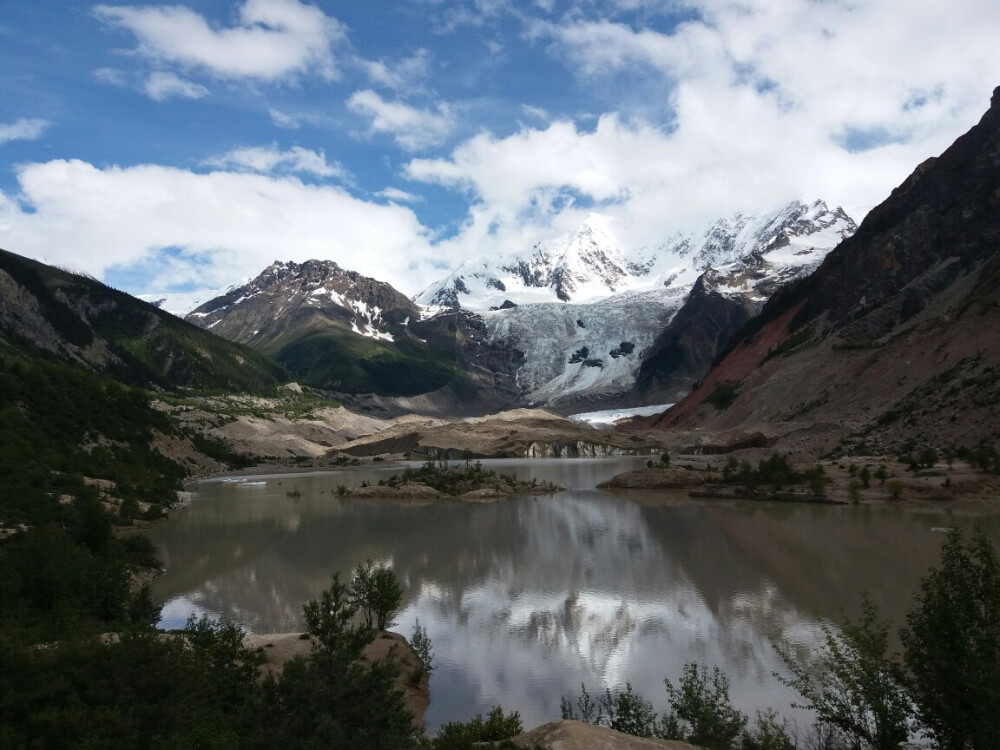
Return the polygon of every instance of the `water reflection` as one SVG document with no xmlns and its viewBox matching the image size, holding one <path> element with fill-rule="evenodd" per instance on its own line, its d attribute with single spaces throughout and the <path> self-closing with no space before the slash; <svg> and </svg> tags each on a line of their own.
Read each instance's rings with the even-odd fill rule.
<svg viewBox="0 0 1000 750">
<path fill-rule="evenodd" d="M 592 489 L 597 482 L 641 460 L 504 461 L 504 470 L 555 481 L 574 490 L 552 496 L 522 497 L 485 505 L 444 502 L 416 506 L 338 498 L 336 486 L 371 481 L 391 470 L 358 470 L 344 473 L 269 477 L 261 487 L 207 482 L 193 505 L 153 531 L 169 572 L 155 584 L 175 624 L 190 611 L 226 614 L 257 633 L 301 629 L 301 606 L 327 586 L 331 570 L 346 572 L 364 558 L 390 560 L 407 590 L 396 628 L 409 635 L 416 618 L 428 628 L 437 658 L 428 724 L 465 718 L 499 704 L 520 711 L 527 726 L 558 717 L 560 696 L 577 694 L 581 681 L 593 690 L 603 685 L 623 686 L 626 681 L 662 707 L 664 676 L 676 677 L 687 660 L 720 665 L 731 677 L 734 702 L 747 712 L 771 705 L 788 714 L 792 697 L 770 674 L 780 666 L 768 639 L 776 637 L 807 648 L 816 639 L 818 623 L 856 606 L 860 588 L 868 589 L 886 615 L 901 622 L 920 575 L 935 561 L 941 537 L 930 532 L 932 526 L 969 525 L 972 519 L 904 509 L 690 502 L 684 495 L 647 494 L 626 499 Z M 996 516 L 984 520 L 996 532 Z"/>
</svg>

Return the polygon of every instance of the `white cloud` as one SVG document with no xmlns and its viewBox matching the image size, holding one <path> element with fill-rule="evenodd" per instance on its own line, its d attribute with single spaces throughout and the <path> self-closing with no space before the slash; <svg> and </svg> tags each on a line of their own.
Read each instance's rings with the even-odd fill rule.
<svg viewBox="0 0 1000 750">
<path fill-rule="evenodd" d="M 0 123 L 0 144 L 18 140 L 36 140 L 42 137 L 45 131 L 49 128 L 50 124 L 47 120 L 41 119 L 30 119 L 22 118 L 10 124 L 4 124 Z"/>
<path fill-rule="evenodd" d="M 102 83 L 113 86 L 123 87 L 128 85 L 128 75 L 123 71 L 119 69 L 108 67 L 103 67 L 91 71 L 94 78 Z"/>
<path fill-rule="evenodd" d="M 105 23 L 128 30 L 138 38 L 138 53 L 157 61 L 178 64 L 186 68 L 199 69 L 224 78 L 243 78 L 272 81 L 291 75 L 314 71 L 328 79 L 337 77 L 337 69 L 331 47 L 344 39 L 345 29 L 339 21 L 324 14 L 319 8 L 293 0 L 246 0 L 238 9 L 238 24 L 228 28 L 215 28 L 202 16 L 188 8 L 180 6 L 95 6 L 93 13 Z"/>
<path fill-rule="evenodd" d="M 398 188 L 388 187 L 375 194 L 378 196 L 394 202 L 411 203 L 418 203 L 424 200 L 421 196 L 408 192 Z"/>
<path fill-rule="evenodd" d="M 422 110 L 398 101 L 386 101 L 377 93 L 371 90 L 356 91 L 346 102 L 350 110 L 369 119 L 372 132 L 391 134 L 400 146 L 408 150 L 416 150 L 441 143 L 454 128 L 454 116 L 450 107 L 445 103 L 438 103 L 436 111 Z"/>
<path fill-rule="evenodd" d="M 372 83 L 397 91 L 404 91 L 411 92 L 429 75 L 431 58 L 430 52 L 426 49 L 420 49 L 410 57 L 404 58 L 394 64 L 383 61 L 361 61 L 361 64 Z"/>
<path fill-rule="evenodd" d="M 276 143 L 266 147 L 247 147 L 234 149 L 220 156 L 214 157 L 206 161 L 207 165 L 225 168 L 243 169 L 260 173 L 285 172 L 303 173 L 328 178 L 350 178 L 348 171 L 339 163 L 328 164 L 324 150 L 315 151 L 296 146 L 286 151 L 280 150 Z"/>
<path fill-rule="evenodd" d="M 156 101 L 164 101 L 170 98 L 184 98 L 195 99 L 205 97 L 208 93 L 208 88 L 183 79 L 172 73 L 161 71 L 154 71 L 144 83 L 144 91 L 148 96 Z"/>
<path fill-rule="evenodd" d="M 601 114 L 594 125 L 564 118 L 501 137 L 485 132 L 457 146 L 447 158 L 414 159 L 405 167 L 408 177 L 464 191 L 474 203 L 460 234 L 447 242 L 476 252 L 526 246 L 536 239 L 571 228 L 595 208 L 629 221 L 652 242 L 677 229 L 738 210 L 770 209 L 791 198 L 822 198 L 851 210 L 866 209 L 879 202 L 923 160 L 940 152 L 979 119 L 1000 76 L 994 29 L 1000 27 L 1000 4 L 986 0 L 957 0 L 951 5 L 915 0 L 900 13 L 892 3 L 797 0 L 691 0 L 687 5 L 701 15 L 667 32 L 600 19 L 583 21 L 577 13 L 557 24 L 536 21 L 525 26 L 525 34 L 536 43 L 548 40 L 550 53 L 562 60 L 586 88 L 618 103 L 620 111 Z"/>
<path fill-rule="evenodd" d="M 19 189 L 16 198 L 0 193 L 0 247 L 102 277 L 112 268 L 138 268 L 155 274 L 143 292 L 154 294 L 185 283 L 201 288 L 217 288 L 257 273 L 276 258 L 303 261 L 310 258 L 325 258 L 414 292 L 441 273 L 433 268 L 440 255 L 427 242 L 425 231 L 409 207 L 361 201 L 339 187 L 307 185 L 293 178 L 217 171 L 207 174 L 154 165 L 100 168 L 82 161 L 59 160 L 22 166 L 18 171 Z"/>
</svg>

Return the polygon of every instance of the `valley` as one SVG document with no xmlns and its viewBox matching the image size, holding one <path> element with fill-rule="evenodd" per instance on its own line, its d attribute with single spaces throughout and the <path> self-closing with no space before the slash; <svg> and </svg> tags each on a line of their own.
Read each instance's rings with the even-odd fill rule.
<svg viewBox="0 0 1000 750">
<path fill-rule="evenodd" d="M 321 606 L 311 599 L 331 575 L 367 560 L 382 563 L 406 586 L 395 610 L 398 630 L 413 634 L 423 622 L 438 658 L 426 720 L 431 729 L 503 704 L 532 727 L 567 711 L 560 700 L 588 683 L 652 696 L 693 661 L 725 665 L 733 705 L 746 716 L 771 708 L 803 726 L 823 720 L 822 707 L 797 708 L 790 653 L 815 655 L 855 630 L 829 630 L 839 611 L 859 617 L 858 581 L 864 581 L 888 632 L 913 621 L 911 606 L 942 547 L 972 533 L 987 563 L 1000 534 L 1000 93 L 978 124 L 938 156 L 923 163 L 857 226 L 842 208 L 796 201 L 768 213 L 732 215 L 653 243 L 638 240 L 628 225 L 595 213 L 574 231 L 508 254 L 467 260 L 415 297 L 328 260 L 279 261 L 180 318 L 93 279 L 8 252 L 0 252 L 0 629 L 6 637 L 0 658 L 32 702 L 26 721 L 42 721 L 44 670 L 73 669 L 119 647 L 183 669 L 206 703 L 197 721 L 277 742 L 263 723 L 246 723 L 246 706 L 275 707 L 293 725 L 295 690 L 315 691 L 330 663 L 391 703 L 392 666 L 377 660 L 358 672 L 363 636 L 335 576 Z M 279 677 L 261 686 L 241 630 L 264 636 L 306 631 L 321 645 Z M 182 628 L 192 649 L 206 648 L 225 668 L 214 675 L 157 630 Z M 873 658 L 887 676 L 896 668 L 883 647 Z M 179 721 L 163 737 L 203 731 Z M 402 708 L 396 716 L 405 735 L 411 720 Z M 410 665 L 417 684 L 431 670 Z M 347 719 L 365 732 L 369 715 Z M 61 713 L 59 734 L 77 720 Z"/>
</svg>

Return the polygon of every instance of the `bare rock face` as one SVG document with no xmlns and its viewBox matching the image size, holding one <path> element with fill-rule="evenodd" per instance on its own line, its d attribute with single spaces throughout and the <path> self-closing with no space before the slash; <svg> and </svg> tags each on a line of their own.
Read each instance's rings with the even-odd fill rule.
<svg viewBox="0 0 1000 750">
<path fill-rule="evenodd" d="M 518 747 L 529 749 L 538 748 L 545 750 L 696 750 L 696 746 L 684 742 L 644 738 L 620 733 L 607 728 L 571 720 L 564 720 L 547 724 L 517 736 L 511 741 Z"/>
<path fill-rule="evenodd" d="M 682 307 L 659 336 L 646 355 L 640 367 L 636 388 L 644 401 L 653 402 L 678 400 L 689 392 L 691 383 L 701 379 L 709 369 L 716 356 L 735 333 L 758 312 L 759 306 L 743 297 L 728 297 L 710 288 L 702 276 L 697 282 Z"/>
</svg>

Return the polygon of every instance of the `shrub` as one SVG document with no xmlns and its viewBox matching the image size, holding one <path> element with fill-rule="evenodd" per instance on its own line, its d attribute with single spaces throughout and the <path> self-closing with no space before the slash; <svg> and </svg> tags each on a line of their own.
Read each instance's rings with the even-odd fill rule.
<svg viewBox="0 0 1000 750">
<path fill-rule="evenodd" d="M 480 714 L 468 722 L 448 722 L 441 726 L 432 746 L 441 750 L 455 750 L 472 747 L 475 743 L 488 742 L 499 742 L 515 736 L 523 731 L 521 720 L 517 711 L 505 715 L 501 706 L 494 706 L 485 719 Z"/>
</svg>

